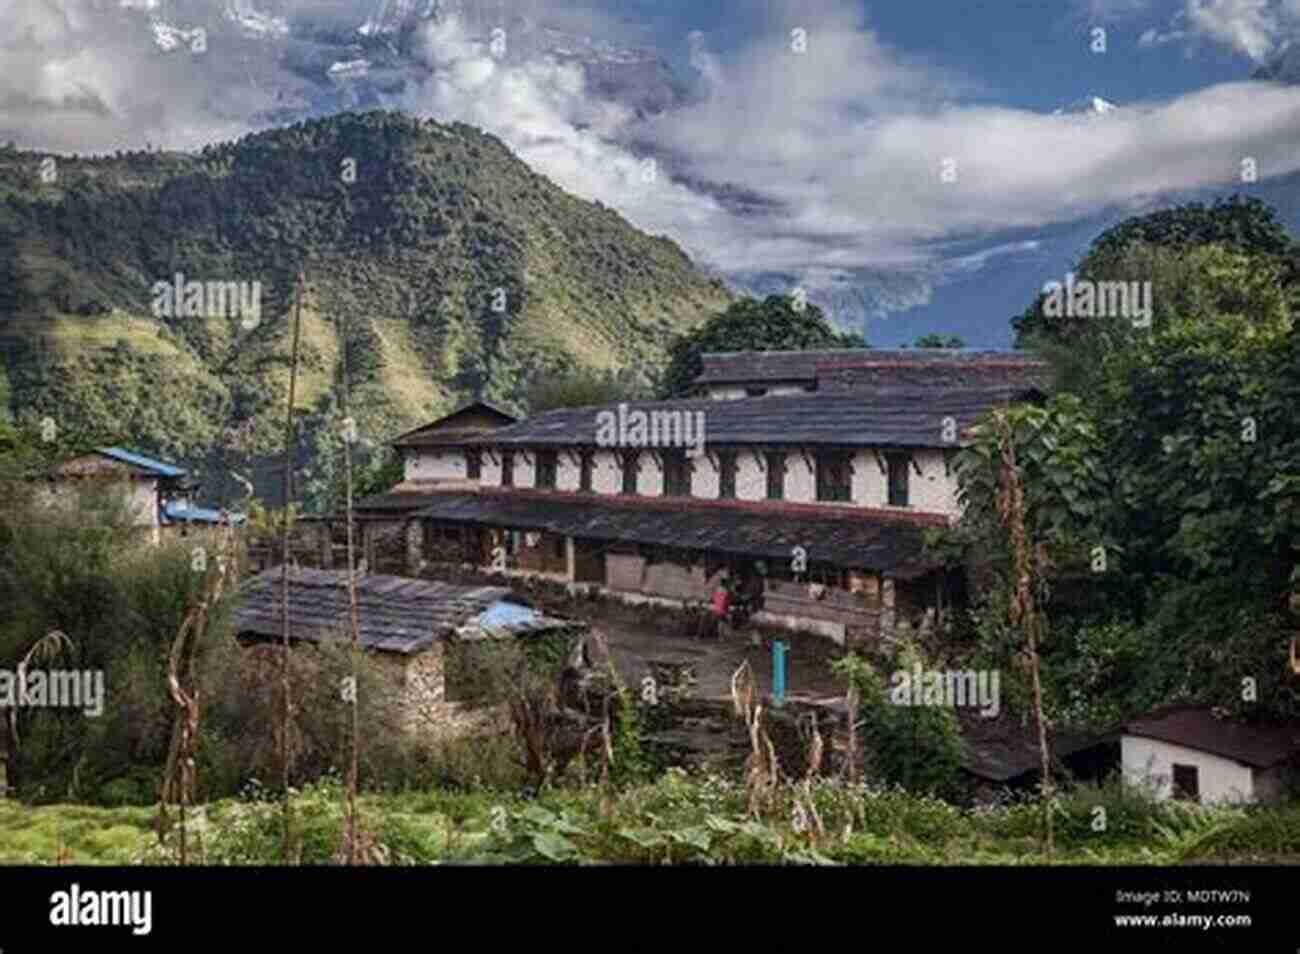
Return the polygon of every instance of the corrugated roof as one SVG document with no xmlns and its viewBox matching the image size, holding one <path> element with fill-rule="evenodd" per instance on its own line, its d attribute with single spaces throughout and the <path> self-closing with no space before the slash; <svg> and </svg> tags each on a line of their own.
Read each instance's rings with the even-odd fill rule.
<svg viewBox="0 0 1300 954">
<path fill-rule="evenodd" d="M 944 524 L 947 519 L 937 515 L 888 514 L 849 507 L 780 507 L 767 502 L 707 501 L 672 498 L 608 497 L 522 490 L 509 492 L 446 493 L 433 505 L 417 512 L 415 516 L 436 521 L 542 531 L 596 540 L 633 542 L 767 559 L 788 559 L 796 546 L 804 547 L 809 561 L 850 568 L 870 569 L 903 579 L 919 577 L 936 566 L 923 556 L 923 529 Z"/>
<path fill-rule="evenodd" d="M 1126 734 L 1201 750 L 1256 768 L 1269 768 L 1300 753 L 1300 724 L 1286 726 L 1272 725 L 1250 725 L 1235 721 L 1217 718 L 1209 708 L 1202 706 L 1178 706 L 1153 713 L 1146 717 L 1126 724 L 1124 730 Z"/>
<path fill-rule="evenodd" d="M 182 523 L 196 523 L 217 524 L 227 520 L 233 524 L 242 524 L 246 518 L 242 513 L 224 512 L 208 508 L 189 506 L 177 501 L 170 501 L 164 506 L 163 515 L 167 520 Z"/>
<path fill-rule="evenodd" d="M 363 648 L 407 654 L 423 651 L 482 613 L 487 608 L 510 594 L 509 588 L 460 585 L 387 575 L 367 574 L 357 579 L 359 638 Z M 350 640 L 350 604 L 346 571 L 300 569 L 289 572 L 290 638 L 312 641 Z M 235 633 L 282 639 L 281 568 L 277 566 L 258 574 L 242 585 L 233 619 Z"/>
<path fill-rule="evenodd" d="M 114 459 L 157 474 L 163 477 L 180 477 L 187 474 L 186 470 L 131 451 L 116 447 L 98 447 L 95 452 Z"/>
<path fill-rule="evenodd" d="M 828 394 L 725 400 L 702 399 L 650 402 L 642 401 L 545 411 L 518 423 L 465 440 L 469 446 L 600 446 L 597 439 L 603 413 L 625 414 L 630 425 L 633 412 L 645 412 L 649 426 L 651 414 L 663 415 L 678 412 L 703 415 L 705 446 L 757 444 L 780 445 L 824 445 L 854 447 L 910 447 L 941 448 L 955 445 L 944 440 L 946 418 L 954 419 L 959 434 L 993 407 L 1024 399 L 1028 393 L 1021 388 L 923 389 L 882 389 L 869 394 Z"/>
</svg>

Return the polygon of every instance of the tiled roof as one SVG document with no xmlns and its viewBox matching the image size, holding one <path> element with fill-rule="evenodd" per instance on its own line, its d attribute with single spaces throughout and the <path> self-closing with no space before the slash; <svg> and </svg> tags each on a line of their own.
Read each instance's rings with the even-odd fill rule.
<svg viewBox="0 0 1300 954">
<path fill-rule="evenodd" d="M 1025 390 L 1016 388 L 948 389 L 936 388 L 884 389 L 868 394 L 827 394 L 755 398 L 731 401 L 704 399 L 651 402 L 633 402 L 545 411 L 518 423 L 468 439 L 467 445 L 563 446 L 568 445 L 599 446 L 597 439 L 601 413 L 660 413 L 678 411 L 703 414 L 706 448 L 720 444 L 821 445 L 855 447 L 944 447 L 945 418 L 953 417 L 959 433 L 995 406 L 1026 398 Z"/>
<path fill-rule="evenodd" d="M 503 491 L 485 490 L 474 493 L 447 493 L 415 516 L 443 522 L 487 525 L 524 530 L 539 530 L 587 539 L 641 543 L 769 559 L 788 559 L 796 546 L 804 547 L 809 561 L 850 568 L 870 569 L 903 579 L 916 578 L 935 567 L 923 557 L 923 532 L 926 527 L 946 525 L 944 516 L 868 510 L 864 508 L 782 505 L 765 502 L 709 501 L 675 498 L 607 496 L 527 490 Z"/>
<path fill-rule="evenodd" d="M 1154 713 L 1124 725 L 1126 734 L 1201 750 L 1257 768 L 1270 767 L 1300 753 L 1300 724 L 1285 726 L 1248 725 L 1240 722 L 1217 718 L 1210 709 L 1203 706 L 1179 706 Z"/>
<path fill-rule="evenodd" d="M 359 641 L 364 648 L 408 654 L 426 650 L 438 639 L 449 635 L 510 594 L 508 588 L 467 586 L 394 576 L 369 574 L 357 578 Z M 350 639 L 350 604 L 346 571 L 299 569 L 289 572 L 290 638 L 314 641 Z M 282 639 L 281 568 L 276 566 L 253 577 L 242 586 L 232 620 L 235 633 Z"/>
<path fill-rule="evenodd" d="M 910 388 L 1030 387 L 1042 385 L 1047 369 L 1042 360 L 1027 352 L 959 349 L 837 349 L 831 350 L 707 353 L 701 356 L 704 371 L 694 380 L 697 385 L 808 383 L 816 382 L 820 391 L 849 389 Z"/>
</svg>

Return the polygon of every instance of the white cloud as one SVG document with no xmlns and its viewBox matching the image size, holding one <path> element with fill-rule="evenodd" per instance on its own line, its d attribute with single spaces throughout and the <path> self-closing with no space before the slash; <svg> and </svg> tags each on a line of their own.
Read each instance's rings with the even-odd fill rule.
<svg viewBox="0 0 1300 954">
<path fill-rule="evenodd" d="M 1184 7 L 1173 18 L 1167 30 L 1148 29 L 1141 35 L 1140 44 L 1147 47 L 1172 43 L 1188 44 L 1191 51 L 1204 42 L 1228 47 L 1258 63 L 1264 62 L 1288 40 L 1300 37 L 1300 0 L 1184 0 Z"/>
<path fill-rule="evenodd" d="M 933 285 L 982 266 L 993 257 L 1033 253 L 1033 241 L 1011 231 L 1043 229 L 1109 209 L 1133 207 L 1160 193 L 1234 183 L 1244 157 L 1254 158 L 1262 178 L 1300 170 L 1300 88 L 1241 82 L 1204 89 L 1167 102 L 1131 104 L 1100 117 L 1055 116 L 971 101 L 978 86 L 937 66 L 900 55 L 867 28 L 854 7 L 829 1 L 797 10 L 808 37 L 807 53 L 794 53 L 781 30 L 759 31 L 749 43 L 723 55 L 704 33 L 688 38 L 690 60 L 708 81 L 692 104 L 646 120 L 589 90 L 580 67 L 537 56 L 498 60 L 455 19 L 425 30 L 419 48 L 430 74 L 391 104 L 442 121 L 461 120 L 497 134 L 530 166 L 576 194 L 612 206 L 640 228 L 678 240 L 701 264 L 757 281 L 776 274 L 837 299 L 869 286 L 889 308 L 927 300 Z M 22 0 L 0 0 L 0 48 L 13 68 L 0 73 L 0 138 L 19 138 L 23 146 L 88 151 L 141 147 L 146 140 L 180 148 L 244 133 L 269 96 L 248 87 L 237 58 L 213 57 L 201 64 L 182 51 L 166 54 L 154 48 L 135 11 L 93 20 L 86 14 L 95 0 L 70 0 L 61 7 Z M 1266 10 L 1252 0 L 1204 0 L 1178 29 L 1260 49 L 1271 23 L 1283 24 L 1298 0 Z M 373 11 L 328 0 L 330 21 L 361 23 Z M 581 14 L 566 5 L 569 29 L 585 30 Z M 542 0 L 529 0 L 530 13 L 545 18 Z M 646 156 L 656 157 L 655 176 L 647 182 Z M 293 96 L 292 76 L 273 77 Z M 591 32 L 600 37 L 607 23 L 595 17 Z M 944 182 L 945 159 L 957 177 Z"/>
</svg>

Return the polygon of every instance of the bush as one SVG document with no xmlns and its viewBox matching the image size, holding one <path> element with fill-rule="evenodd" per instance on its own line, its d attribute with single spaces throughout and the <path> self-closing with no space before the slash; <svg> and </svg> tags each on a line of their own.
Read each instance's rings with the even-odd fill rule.
<svg viewBox="0 0 1300 954">
<path fill-rule="evenodd" d="M 955 713 L 947 707 L 898 705 L 890 701 L 883 679 L 864 659 L 848 656 L 834 663 L 835 670 L 855 684 L 860 694 L 859 717 L 863 721 L 862 737 L 868 764 L 881 781 L 916 793 L 955 797 L 961 794 L 961 735 Z M 920 658 L 913 648 L 900 653 L 898 666 L 910 669 Z"/>
</svg>

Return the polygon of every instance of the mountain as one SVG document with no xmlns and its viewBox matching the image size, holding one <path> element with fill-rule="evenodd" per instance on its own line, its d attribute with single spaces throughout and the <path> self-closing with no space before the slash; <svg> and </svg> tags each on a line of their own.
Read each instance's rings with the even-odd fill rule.
<svg viewBox="0 0 1300 954">
<path fill-rule="evenodd" d="M 321 11 L 313 5 L 290 5 L 283 0 L 120 0 L 120 8 L 87 15 L 134 18 L 138 30 L 151 32 L 155 47 L 169 54 L 189 48 L 202 30 L 206 47 L 230 52 L 224 63 L 197 64 L 201 69 L 226 70 L 232 57 L 248 68 L 238 80 L 275 93 L 276 105 L 249 117 L 254 124 L 281 125 L 324 116 L 349 108 L 391 107 L 407 92 L 417 88 L 433 74 L 423 56 L 420 27 L 454 18 L 465 26 L 469 40 L 487 47 L 497 27 L 505 30 L 502 62 L 515 65 L 542 56 L 580 66 L 591 93 L 625 106 L 644 117 L 686 102 L 687 90 L 664 59 L 654 51 L 619 45 L 558 29 L 524 16 L 508 15 L 500 20 L 485 5 L 457 0 L 371 0 L 369 7 L 349 6 L 350 13 Z"/>
<path fill-rule="evenodd" d="M 703 273 L 668 239 L 641 234 L 611 209 L 573 197 L 531 170 L 495 138 L 466 125 L 444 125 L 391 112 L 348 113 L 253 135 L 194 154 L 133 152 L 98 158 L 58 159 L 56 181 L 40 182 L 41 155 L 0 149 L 0 393 L 17 419 L 51 416 L 61 427 L 117 434 L 122 442 L 202 467 L 227 426 L 248 425 L 256 454 L 271 454 L 281 445 L 295 276 L 301 267 L 306 280 L 297 393 L 309 437 L 329 420 L 345 351 L 351 375 L 350 408 L 363 436 L 378 443 L 473 396 L 514 404 L 529 374 L 570 367 L 655 369 L 671 336 L 726 306 L 731 293 Z M 161 286 L 235 282 L 261 293 L 258 321 L 231 312 L 184 318 L 179 304 L 167 315 Z"/>
<path fill-rule="evenodd" d="M 1079 115 L 1100 116 L 1120 108 L 1117 105 L 1097 96 L 1089 96 L 1061 108 L 1054 110 L 1054 115 Z"/>
<path fill-rule="evenodd" d="M 1281 46 L 1271 58 L 1252 73 L 1252 78 L 1289 84 L 1300 84 L 1300 42 L 1290 41 Z"/>
</svg>

